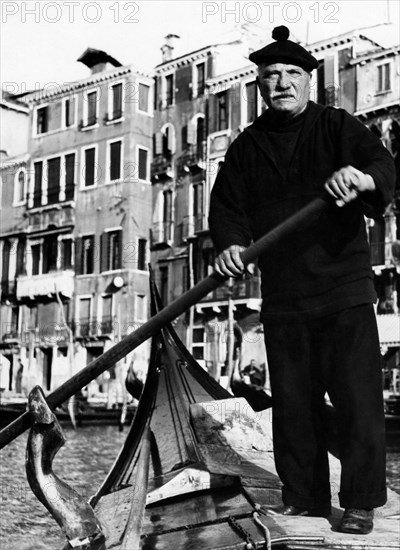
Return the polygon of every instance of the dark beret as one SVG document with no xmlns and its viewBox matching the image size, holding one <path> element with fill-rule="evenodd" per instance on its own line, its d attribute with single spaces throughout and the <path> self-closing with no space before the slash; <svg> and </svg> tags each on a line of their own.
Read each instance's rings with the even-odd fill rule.
<svg viewBox="0 0 400 550">
<path fill-rule="evenodd" d="M 274 27 L 272 34 L 272 38 L 276 41 L 269 44 L 261 49 L 251 53 L 249 57 L 250 61 L 258 65 L 263 64 L 286 63 L 296 65 L 301 67 L 308 72 L 318 67 L 318 62 L 316 58 L 311 55 L 308 51 L 298 44 L 288 40 L 289 36 L 289 29 L 285 26 Z"/>
</svg>

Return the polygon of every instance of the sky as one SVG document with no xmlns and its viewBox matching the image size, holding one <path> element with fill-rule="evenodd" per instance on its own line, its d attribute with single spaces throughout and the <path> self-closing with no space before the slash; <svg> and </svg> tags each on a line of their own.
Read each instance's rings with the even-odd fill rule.
<svg viewBox="0 0 400 550">
<path fill-rule="evenodd" d="M 16 94 L 54 84 L 60 85 L 87 77 L 89 69 L 75 60 L 89 47 L 105 51 L 123 64 L 134 64 L 137 68 L 149 71 L 161 61 L 161 47 L 167 34 L 172 33 L 179 36 L 177 52 L 183 54 L 213 43 L 225 42 L 237 38 L 240 26 L 244 25 L 265 35 L 265 43 L 271 42 L 270 33 L 274 26 L 286 24 L 291 32 L 291 37 L 310 43 L 355 29 L 362 29 L 364 33 L 386 46 L 400 44 L 400 2 L 380 0 L 344 1 L 263 1 L 259 2 L 243 1 L 139 1 L 71 0 L 49 1 L 1 1 L 0 76 L 2 87 Z"/>
</svg>

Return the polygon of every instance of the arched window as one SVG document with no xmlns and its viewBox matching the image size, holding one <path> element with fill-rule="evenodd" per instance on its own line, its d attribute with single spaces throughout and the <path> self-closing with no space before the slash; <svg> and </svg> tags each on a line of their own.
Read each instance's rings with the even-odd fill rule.
<svg viewBox="0 0 400 550">
<path fill-rule="evenodd" d="M 26 200 L 26 169 L 20 169 L 16 174 L 15 178 L 14 193 L 14 204 L 23 204 Z"/>
</svg>

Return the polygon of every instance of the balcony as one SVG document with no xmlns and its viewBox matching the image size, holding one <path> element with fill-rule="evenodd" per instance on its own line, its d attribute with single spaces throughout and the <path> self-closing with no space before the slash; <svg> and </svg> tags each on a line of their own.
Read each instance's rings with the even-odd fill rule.
<svg viewBox="0 0 400 550">
<path fill-rule="evenodd" d="M 232 290 L 232 300 L 240 300 L 261 299 L 260 284 L 260 277 L 254 277 L 241 280 L 235 280 Z M 207 295 L 202 301 L 202 303 L 207 302 L 219 302 L 228 300 L 228 289 L 223 285 Z"/>
<path fill-rule="evenodd" d="M 169 179 L 173 179 L 174 175 L 172 158 L 172 154 L 160 154 L 155 156 L 151 164 L 152 181 L 164 181 Z"/>
<path fill-rule="evenodd" d="M 44 274 L 29 276 L 19 276 L 17 279 L 17 299 L 31 298 L 32 300 L 36 297 L 53 296 L 56 292 L 66 297 L 71 298 L 74 290 L 74 271 L 70 270 L 64 271 L 55 271 Z"/>
<path fill-rule="evenodd" d="M 231 142 L 231 130 L 227 129 L 222 131 L 216 132 L 209 135 L 209 158 L 212 159 L 218 157 L 223 157 L 225 154 Z"/>
<path fill-rule="evenodd" d="M 73 323 L 73 328 L 76 338 L 91 338 L 110 337 L 114 335 L 115 331 L 115 323 L 112 317 L 103 317 L 100 321 L 92 319 L 87 318 L 83 318 L 78 320 Z"/>
<path fill-rule="evenodd" d="M 195 173 L 206 169 L 206 164 L 205 159 L 206 157 L 205 142 L 202 142 L 198 144 L 193 144 L 189 146 L 183 154 L 179 157 L 178 162 L 178 169 L 179 175 L 184 175 L 184 173 Z"/>
<path fill-rule="evenodd" d="M 58 228 L 74 226 L 75 222 L 75 212 L 73 207 L 69 204 L 61 205 L 48 205 L 40 207 L 40 211 L 28 211 L 28 226 L 30 232 L 46 230 L 50 226 Z"/>
<path fill-rule="evenodd" d="M 175 224 L 171 221 L 160 221 L 152 224 L 151 231 L 151 246 L 153 247 L 162 245 L 171 246 L 173 239 L 173 226 Z"/>
</svg>

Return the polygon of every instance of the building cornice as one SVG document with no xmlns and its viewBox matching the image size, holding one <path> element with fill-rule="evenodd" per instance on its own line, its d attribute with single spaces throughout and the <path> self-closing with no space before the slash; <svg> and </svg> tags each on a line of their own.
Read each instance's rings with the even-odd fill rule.
<svg viewBox="0 0 400 550">
<path fill-rule="evenodd" d="M 152 80 L 154 75 L 140 70 L 132 66 L 124 66 L 119 68 L 107 71 L 96 73 L 82 80 L 65 83 L 61 86 L 38 90 L 26 95 L 24 101 L 28 104 L 33 104 L 43 102 L 43 101 L 58 97 L 60 98 L 72 92 L 120 77 L 128 74 L 132 74 L 136 76 Z"/>
</svg>

